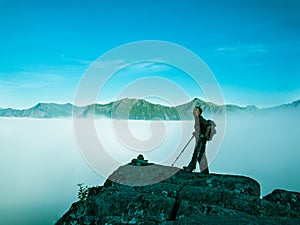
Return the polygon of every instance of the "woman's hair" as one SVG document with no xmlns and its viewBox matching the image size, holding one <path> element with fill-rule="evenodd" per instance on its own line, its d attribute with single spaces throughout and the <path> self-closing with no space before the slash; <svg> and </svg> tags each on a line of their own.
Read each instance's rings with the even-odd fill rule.
<svg viewBox="0 0 300 225">
<path fill-rule="evenodd" d="M 203 111 L 202 110 L 199 106 L 194 107 L 199 110 L 199 115 L 201 115 Z"/>
</svg>

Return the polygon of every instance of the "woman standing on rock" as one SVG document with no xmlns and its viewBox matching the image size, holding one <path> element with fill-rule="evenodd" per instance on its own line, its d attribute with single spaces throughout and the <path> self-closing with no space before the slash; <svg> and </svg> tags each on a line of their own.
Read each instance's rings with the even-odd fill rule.
<svg viewBox="0 0 300 225">
<path fill-rule="evenodd" d="M 207 123 L 208 123 L 202 116 L 202 109 L 199 107 L 195 107 L 193 111 L 193 114 L 195 119 L 195 123 L 194 127 L 195 131 L 193 133 L 196 139 L 196 143 L 193 154 L 192 158 L 188 166 L 184 166 L 183 169 L 186 171 L 191 172 L 196 168 L 196 164 L 198 160 L 200 168 L 201 173 L 205 174 L 209 174 L 209 172 L 207 160 L 205 153 L 206 143 L 209 138 L 210 129 Z"/>
</svg>

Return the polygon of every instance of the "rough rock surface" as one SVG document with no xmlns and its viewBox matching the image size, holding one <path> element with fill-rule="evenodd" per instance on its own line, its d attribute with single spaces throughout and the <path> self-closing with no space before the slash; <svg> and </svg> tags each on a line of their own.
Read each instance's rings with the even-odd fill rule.
<svg viewBox="0 0 300 225">
<path fill-rule="evenodd" d="M 154 224 L 178 225 L 187 224 L 254 224 L 300 224 L 300 193 L 277 190 L 261 199 L 259 182 L 247 177 L 230 175 L 190 173 L 176 168 L 152 164 L 148 166 L 125 165 L 116 170 L 107 180 L 103 186 L 89 188 L 88 197 L 72 204 L 71 208 L 58 220 L 57 225 L 82 224 L 92 225 L 97 224 Z"/>
</svg>

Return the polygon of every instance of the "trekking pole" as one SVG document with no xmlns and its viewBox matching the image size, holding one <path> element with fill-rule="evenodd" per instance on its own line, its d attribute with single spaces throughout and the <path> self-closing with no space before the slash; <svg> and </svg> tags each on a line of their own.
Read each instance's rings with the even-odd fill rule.
<svg viewBox="0 0 300 225">
<path fill-rule="evenodd" d="M 189 144 L 192 140 L 194 138 L 194 134 L 189 140 L 185 146 L 175 160 L 171 165 L 173 167 L 175 163 L 179 158 Z"/>
</svg>

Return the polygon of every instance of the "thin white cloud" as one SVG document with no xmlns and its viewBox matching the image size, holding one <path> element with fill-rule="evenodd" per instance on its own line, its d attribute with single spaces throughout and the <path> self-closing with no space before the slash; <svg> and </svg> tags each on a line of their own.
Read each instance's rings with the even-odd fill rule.
<svg viewBox="0 0 300 225">
<path fill-rule="evenodd" d="M 136 63 L 131 65 L 126 69 L 131 72 L 131 71 L 140 72 L 158 72 L 169 71 L 171 68 L 171 66 L 165 65 L 167 64 L 152 62 L 139 62 L 141 63 Z"/>
<path fill-rule="evenodd" d="M 104 61 L 100 61 L 102 60 L 91 62 L 94 64 L 92 64 L 94 68 L 99 69 L 109 69 L 107 68 L 113 69 L 120 68 L 125 65 L 126 61 L 126 60 L 119 59 L 119 60 Z"/>
<path fill-rule="evenodd" d="M 67 62 L 70 62 L 79 64 L 84 65 L 89 65 L 93 63 L 95 61 L 91 60 L 86 60 L 82 59 L 72 58 L 65 57 L 65 55 L 60 56 L 63 57 L 61 58 Z"/>
<path fill-rule="evenodd" d="M 21 88 L 25 89 L 38 88 L 44 87 L 57 84 L 61 82 L 64 79 L 63 76 L 51 73 L 25 72 L 18 72 L 14 73 L 0 73 L 0 77 L 2 78 L 0 81 L 0 88 L 3 89 L 16 89 Z"/>
<path fill-rule="evenodd" d="M 107 61 L 99 60 L 90 60 L 74 58 L 68 58 L 63 55 L 62 56 L 63 60 L 67 61 L 65 62 L 70 62 L 82 65 L 86 65 L 90 66 L 90 65 L 94 67 L 95 68 L 99 69 L 114 68 L 120 66 L 126 62 L 125 60 L 119 59 Z"/>
<path fill-rule="evenodd" d="M 96 69 L 114 69 L 112 70 L 119 69 L 134 70 L 138 72 L 141 71 L 154 72 L 158 72 L 167 71 L 171 69 L 171 67 L 162 63 L 158 63 L 155 61 L 162 61 L 159 59 L 154 59 L 152 63 L 152 61 L 146 62 L 145 61 L 139 62 L 133 62 L 131 65 L 131 62 L 130 62 L 125 59 L 117 59 L 108 61 L 98 60 L 93 60 L 95 61 L 73 58 L 68 58 L 63 55 L 62 54 L 62 58 L 67 62 L 70 62 L 75 63 L 81 65 L 87 65 L 91 66 Z"/>
<path fill-rule="evenodd" d="M 120 59 L 111 60 L 107 61 L 101 60 L 89 60 L 73 58 L 68 58 L 63 55 L 62 56 L 63 60 L 64 60 L 68 63 L 76 64 L 79 66 L 86 66 L 86 70 L 90 65 L 93 69 L 105 70 L 109 69 L 110 70 L 115 70 L 120 69 L 126 65 L 126 60 Z"/>
<path fill-rule="evenodd" d="M 264 54 L 268 52 L 269 51 L 267 47 L 265 45 L 259 44 L 238 44 L 237 46 L 223 47 L 221 47 L 214 49 L 214 51 L 219 53 L 231 56 L 246 56 L 258 54 Z"/>
</svg>

